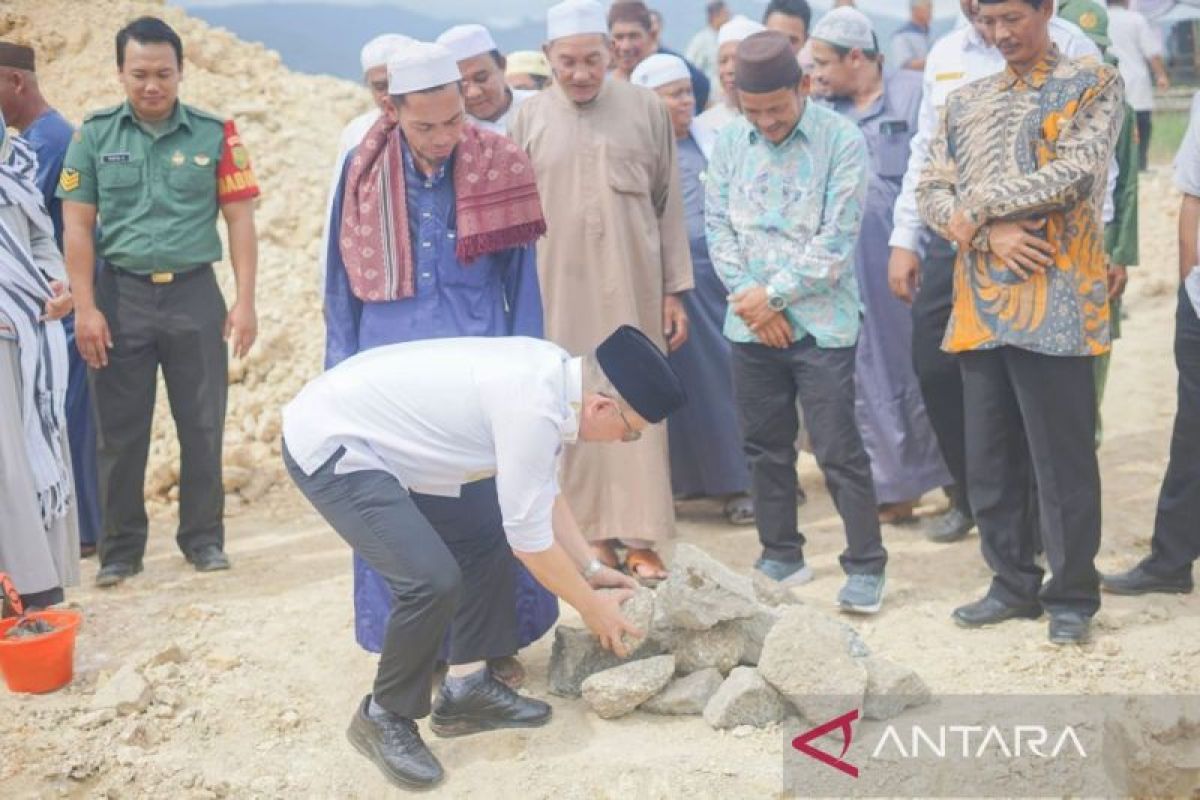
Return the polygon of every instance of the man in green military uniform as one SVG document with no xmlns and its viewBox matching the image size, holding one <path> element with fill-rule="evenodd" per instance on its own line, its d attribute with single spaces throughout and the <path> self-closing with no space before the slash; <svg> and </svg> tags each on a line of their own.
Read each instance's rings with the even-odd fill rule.
<svg viewBox="0 0 1200 800">
<path fill-rule="evenodd" d="M 1113 154 L 1119 168 L 1115 188 L 1110 186 L 1113 218 L 1106 213 L 1105 249 L 1109 259 L 1109 299 L 1111 310 L 1111 334 L 1114 341 L 1120 337 L 1121 301 L 1127 282 L 1127 268 L 1139 264 L 1138 212 L 1139 166 L 1139 149 L 1136 112 L 1125 102 L 1125 115 Z M 1108 34 L 1109 20 L 1106 8 L 1092 0 L 1066 0 L 1059 5 L 1059 15 L 1078 26 L 1099 48 L 1109 63 L 1116 64 L 1116 59 L 1109 50 L 1111 40 Z M 1102 403 L 1110 365 L 1110 353 L 1095 358 L 1095 369 L 1097 404 Z M 1102 418 L 1098 415 L 1096 442 L 1100 444 Z"/>
<path fill-rule="evenodd" d="M 148 530 L 143 493 L 158 366 L 162 369 L 180 444 L 180 520 L 176 542 L 198 571 L 225 569 L 221 456 L 227 392 L 227 338 L 237 357 L 246 354 L 257 335 L 254 296 L 257 250 L 253 208 L 258 189 L 246 151 L 233 123 L 178 102 L 183 49 L 178 35 L 160 19 L 144 16 L 123 28 L 116 36 L 117 67 L 128 100 L 120 105 L 91 114 L 76 133 L 66 155 L 57 193 L 63 200 L 67 268 L 76 303 L 76 344 L 88 365 L 98 421 L 98 465 L 103 524 L 97 585 L 113 586 L 140 571 Z M 223 256 L 216 223 L 218 210 L 225 219 L 238 292 L 228 313 L 211 265 Z M 104 266 L 94 278 L 93 261 L 97 247 Z M 98 218 L 101 231 L 98 242 L 92 236 Z"/>
</svg>

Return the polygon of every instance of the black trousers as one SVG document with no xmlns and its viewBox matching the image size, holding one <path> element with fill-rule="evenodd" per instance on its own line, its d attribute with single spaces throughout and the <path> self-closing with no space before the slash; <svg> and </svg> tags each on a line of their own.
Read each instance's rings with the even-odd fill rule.
<svg viewBox="0 0 1200 800">
<path fill-rule="evenodd" d="M 284 463 L 298 488 L 350 547 L 386 580 L 394 596 L 373 690 L 375 701 L 390 712 L 413 720 L 429 714 L 431 682 L 439 648 L 454 623 L 449 643 L 449 664 L 461 664 L 511 655 L 518 649 L 512 556 L 504 534 L 494 479 L 464 485 L 459 499 L 408 493 L 391 474 L 380 471 L 363 471 L 337 475 L 334 469 L 344 451 L 340 450 L 313 474 L 306 476 L 283 445 Z"/>
<path fill-rule="evenodd" d="M 1144 171 L 1148 168 L 1148 160 L 1152 130 L 1152 111 L 1136 111 L 1136 126 L 1139 139 L 1138 141 L 1139 155 L 1139 168 Z"/>
<path fill-rule="evenodd" d="M 969 517 L 971 513 L 967 492 L 965 430 L 962 377 L 957 355 L 942 351 L 942 344 L 952 309 L 955 254 L 945 242 L 934 242 L 921 266 L 921 284 L 912 306 L 913 326 L 912 343 L 913 363 L 926 409 L 942 455 L 954 483 L 950 490 L 951 503 Z"/>
<path fill-rule="evenodd" d="M 176 542 L 186 554 L 203 545 L 224 545 L 224 496 L 221 463 L 228 380 L 228 352 L 223 336 L 226 307 L 210 265 L 177 276 L 172 283 L 157 285 L 106 266 L 97 273 L 96 303 L 106 318 L 113 340 L 108 366 L 88 373 L 98 428 L 97 467 L 103 526 L 99 546 L 101 564 L 140 563 L 146 546 L 148 527 L 143 490 L 155 400 L 157 372 L 161 366 L 180 445 L 180 519 Z"/>
<path fill-rule="evenodd" d="M 1180 288 L 1175 343 L 1175 358 L 1178 370 L 1178 406 L 1173 431 L 1168 468 L 1159 496 L 1150 556 L 1144 566 L 1151 572 L 1165 577 L 1190 576 L 1193 564 L 1200 555 L 1200 320 L 1186 292 Z"/>
<path fill-rule="evenodd" d="M 967 416 L 966 433 L 970 501 L 980 531 L 983 556 L 995 574 L 988 594 L 1012 606 L 1039 603 L 1051 613 L 1070 611 L 1091 615 L 1099 608 L 1099 577 L 1093 562 L 1100 543 L 1101 519 L 1100 476 L 1094 443 L 1096 412 L 1093 357 L 1054 357 L 1011 347 L 960 354 Z M 1052 575 L 1043 585 L 1043 570 L 1035 564 L 1035 529 L 1039 529 Z M 1030 491 L 1031 475 L 1038 488 L 1036 500 Z"/>
<path fill-rule="evenodd" d="M 750 466 L 758 532 L 765 559 L 794 562 L 803 559 L 804 536 L 798 531 L 797 506 L 796 440 L 799 422 L 797 400 L 803 411 L 805 428 L 810 434 L 813 452 L 824 475 L 826 485 L 845 526 L 847 545 L 839 560 L 846 573 L 881 574 L 888 558 L 882 543 L 870 463 L 858 430 L 854 408 L 855 348 L 819 348 L 810 336 L 784 350 L 750 342 L 733 345 L 733 369 L 736 400 Z"/>
</svg>

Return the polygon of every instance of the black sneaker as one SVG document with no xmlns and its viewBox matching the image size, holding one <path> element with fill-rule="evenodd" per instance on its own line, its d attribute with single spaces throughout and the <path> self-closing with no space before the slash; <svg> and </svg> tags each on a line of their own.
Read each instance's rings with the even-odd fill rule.
<svg viewBox="0 0 1200 800">
<path fill-rule="evenodd" d="M 188 562 L 194 566 L 197 572 L 207 572 L 227 570 L 231 568 L 230 560 L 218 545 L 202 545 L 186 556 Z"/>
<path fill-rule="evenodd" d="M 371 695 L 367 695 L 360 705 L 347 731 L 347 738 L 356 749 L 374 763 L 391 782 L 403 788 L 414 790 L 422 790 L 434 787 L 444 778 L 444 771 L 438 760 L 424 743 L 413 720 L 385 712 L 373 714 L 369 711 Z"/>
<path fill-rule="evenodd" d="M 971 517 L 956 507 L 952 507 L 946 511 L 930 518 L 924 524 L 926 539 L 936 543 L 953 543 L 965 538 L 975 526 L 975 522 Z"/>
<path fill-rule="evenodd" d="M 1120 595 L 1139 595 L 1152 593 L 1189 594 L 1194 590 L 1194 584 L 1190 574 L 1172 578 L 1159 576 L 1147 571 L 1144 562 L 1123 573 L 1101 576 L 1101 588 L 1110 593 Z"/>
<path fill-rule="evenodd" d="M 127 579 L 141 572 L 143 567 L 141 563 L 133 564 L 122 562 L 112 562 L 101 567 L 96 575 L 95 586 L 103 588 L 109 588 L 114 587 L 122 583 Z"/>
<path fill-rule="evenodd" d="M 547 703 L 522 696 L 495 678 L 485 667 L 480 674 L 471 676 L 463 685 L 452 689 L 445 682 L 433 708 L 430 727 L 440 737 L 454 737 L 503 728 L 523 728 L 544 726 L 551 718 L 553 708 Z"/>
<path fill-rule="evenodd" d="M 1010 606 L 991 596 L 986 596 L 981 599 L 955 609 L 952 616 L 960 626 L 972 628 L 992 625 L 1015 619 L 1037 619 L 1044 613 L 1040 605 Z"/>
</svg>

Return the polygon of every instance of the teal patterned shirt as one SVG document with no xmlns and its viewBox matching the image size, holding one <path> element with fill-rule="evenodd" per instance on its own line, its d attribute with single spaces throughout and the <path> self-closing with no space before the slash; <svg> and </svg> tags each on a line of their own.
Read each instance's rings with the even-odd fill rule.
<svg viewBox="0 0 1200 800">
<path fill-rule="evenodd" d="M 861 224 L 867 185 L 868 148 L 856 124 L 833 111 L 807 102 L 799 123 L 786 140 L 775 146 L 759 134 L 745 118 L 739 117 L 722 130 L 713 150 L 706 178 L 706 231 L 710 254 L 717 272 L 731 294 L 757 286 L 770 288 L 788 301 L 787 314 L 796 341 L 811 334 L 820 348 L 850 347 L 858 341 L 861 308 L 853 258 Z M 759 341 L 740 318 L 728 310 L 724 330 L 726 337 L 735 342 Z"/>
</svg>

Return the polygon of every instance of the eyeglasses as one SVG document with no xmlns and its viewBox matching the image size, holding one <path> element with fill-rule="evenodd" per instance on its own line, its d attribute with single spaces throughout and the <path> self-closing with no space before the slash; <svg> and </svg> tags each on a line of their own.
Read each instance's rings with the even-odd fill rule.
<svg viewBox="0 0 1200 800">
<path fill-rule="evenodd" d="M 600 395 L 613 401 L 616 410 L 626 429 L 621 439 L 622 442 L 627 443 L 635 442 L 641 439 L 642 432 L 634 428 L 622 410 L 618 400 L 610 395 L 601 392 Z"/>
<path fill-rule="evenodd" d="M 633 428 L 629 421 L 621 409 L 619 405 L 616 405 L 617 411 L 626 428 L 626 430 L 622 437 L 621 442 L 628 443 L 639 441 L 642 435 L 642 432 Z"/>
</svg>

